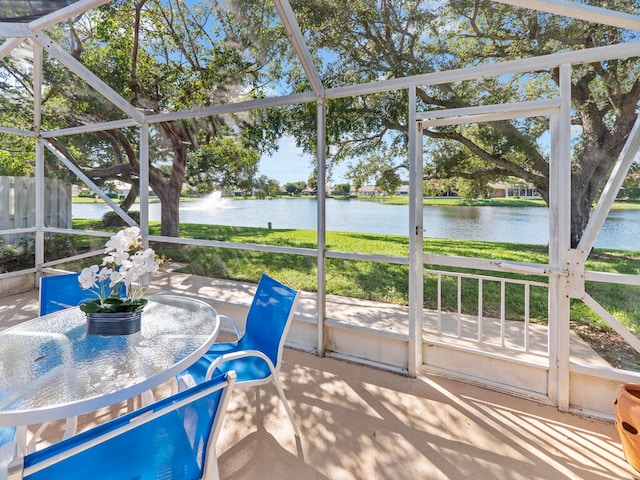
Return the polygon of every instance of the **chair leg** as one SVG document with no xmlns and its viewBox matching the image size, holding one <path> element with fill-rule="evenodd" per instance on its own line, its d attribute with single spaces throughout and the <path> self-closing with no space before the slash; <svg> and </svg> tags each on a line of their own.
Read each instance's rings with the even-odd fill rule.
<svg viewBox="0 0 640 480">
<path fill-rule="evenodd" d="M 280 396 L 288 415 L 294 430 L 294 432 L 297 437 L 301 437 L 300 433 L 296 424 L 294 420 L 292 412 L 289 404 L 287 400 L 281 383 L 279 378 L 277 374 L 271 376 Z"/>
<path fill-rule="evenodd" d="M 77 428 L 78 420 L 78 416 L 73 416 L 75 417 L 70 417 L 66 419 L 65 431 L 63 437 L 65 439 L 75 435 Z"/>
<path fill-rule="evenodd" d="M 148 390 L 140 394 L 140 408 L 150 405 L 155 402 L 155 398 L 153 392 L 150 390 Z"/>
<path fill-rule="evenodd" d="M 14 440 L 17 444 L 18 452 L 21 457 L 25 455 L 30 452 L 27 451 L 29 442 L 28 441 L 28 431 L 27 426 L 17 426 L 16 431 L 14 435 Z"/>
</svg>

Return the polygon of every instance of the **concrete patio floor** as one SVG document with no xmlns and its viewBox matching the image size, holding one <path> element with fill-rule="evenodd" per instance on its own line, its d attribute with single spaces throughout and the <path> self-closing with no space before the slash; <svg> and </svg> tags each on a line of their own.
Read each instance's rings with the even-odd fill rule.
<svg viewBox="0 0 640 480">
<path fill-rule="evenodd" d="M 378 479 L 410 480 L 427 479 L 640 479 L 640 475 L 625 462 L 619 438 L 613 423 L 562 413 L 551 407 L 444 378 L 425 374 L 414 379 L 364 366 L 285 349 L 282 379 L 302 437 L 297 441 L 274 386 L 235 391 L 218 443 L 218 456 L 222 479 L 329 479 L 333 480 Z M 37 293 L 31 292 L 0 298 L 0 329 L 4 329 L 37 315 Z M 81 430 L 119 414 L 125 406 L 117 405 L 80 418 Z M 56 438 L 62 426 L 53 424 L 47 431 L 43 444 Z M 168 387 L 163 385 L 156 394 L 164 395 Z"/>
</svg>

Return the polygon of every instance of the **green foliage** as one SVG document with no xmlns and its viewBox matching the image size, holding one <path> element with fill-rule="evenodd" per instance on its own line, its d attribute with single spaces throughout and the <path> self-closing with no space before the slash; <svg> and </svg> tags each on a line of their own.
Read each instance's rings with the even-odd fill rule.
<svg viewBox="0 0 640 480">
<path fill-rule="evenodd" d="M 334 185 L 333 190 L 333 195 L 342 196 L 346 196 L 350 194 L 350 186 L 347 182 L 342 184 Z"/>
<path fill-rule="evenodd" d="M 312 88 L 271 3 L 237 0 L 229 10 L 214 2 L 196 4 L 183 0 L 135 2 L 116 1 L 91 11 L 75 21 L 47 28 L 48 35 L 138 109 L 157 114 L 233 103 L 246 98 L 264 98 L 274 90 L 285 93 L 309 93 Z M 295 3 L 295 12 L 326 88 L 347 86 L 530 57 L 614 44 L 638 38 L 635 32 L 491 2 L 452 1 L 443 3 L 306 0 Z M 296 105 L 256 110 L 244 115 L 230 114 L 156 123 L 151 129 L 151 185 L 164 203 L 163 233 L 176 235 L 179 224 L 177 198 L 188 172 L 198 190 L 215 183 L 238 186 L 247 192 L 256 187 L 251 156 L 274 150 L 282 135 L 293 135 L 297 146 L 313 156 L 317 153 L 317 104 L 304 102 Z M 587 222 L 593 201 L 632 127 L 640 94 L 637 84 L 638 57 L 572 66 L 573 123 L 579 134 L 573 153 L 572 244 L 577 243 Z M 475 193 L 492 180 L 516 177 L 534 185 L 546 201 L 549 193 L 549 147 L 546 143 L 547 117 L 425 129 L 425 174 L 429 180 L 470 182 Z M 406 173 L 408 95 L 405 88 L 389 92 L 331 99 L 326 102 L 328 173 L 340 162 L 353 162 L 349 179 L 357 187 L 373 181 L 382 190 L 390 193 Z M 508 103 L 558 97 L 558 71 L 554 69 L 419 87 L 418 110 L 429 110 Z M 49 55 L 44 55 L 43 129 L 120 120 L 126 116 Z M 139 129 L 124 129 L 59 138 L 60 148 L 98 184 L 115 177 L 137 184 Z M 17 55 L 4 58 L 1 65 L 12 75 L 0 75 L 2 125 L 31 128 L 30 65 Z M 235 148 L 230 158 L 239 167 L 222 163 L 225 149 L 215 142 L 233 135 L 248 151 L 245 156 Z M 610 0 L 606 7 L 637 14 L 638 2 Z M 17 165 L 29 164 L 29 154 L 17 162 L 12 154 L 10 165 L 0 166 L 13 173 Z M 50 153 L 46 154 L 48 172 L 62 175 Z M 262 186 L 257 194 L 269 196 Z"/>
<path fill-rule="evenodd" d="M 299 195 L 302 191 L 307 185 L 305 181 L 301 181 L 297 182 L 291 182 L 284 185 L 284 188 L 286 192 L 290 195 Z"/>
<path fill-rule="evenodd" d="M 127 227 L 130 225 L 124 221 L 115 211 L 109 211 L 104 214 L 101 220 L 102 226 L 107 227 Z M 139 224 L 140 222 L 140 212 L 136 210 L 131 210 L 127 212 L 132 219 Z"/>
<path fill-rule="evenodd" d="M 251 192 L 260 157 L 256 151 L 245 147 L 239 140 L 226 136 L 221 138 L 214 138 L 209 143 L 200 145 L 189 153 L 187 157 L 187 178 L 192 185 L 208 185 L 213 189 L 233 186 Z"/>
<path fill-rule="evenodd" d="M 23 176 L 32 175 L 34 171 L 35 157 L 35 144 L 33 139 L 21 136 L 5 134 L 3 133 L 0 137 L 0 176 Z M 3 115 L 0 110 L 0 119 L 3 122 L 10 122 L 6 124 L 14 126 L 13 119 L 7 119 L 7 115 Z M 5 102 L 0 101 L 0 106 Z"/>
<path fill-rule="evenodd" d="M 466 201 L 481 198 L 489 198 L 491 191 L 490 187 L 480 180 L 467 180 L 461 179 L 456 182 L 456 191 L 461 198 Z"/>
<path fill-rule="evenodd" d="M 309 249 L 309 255 L 289 255 L 208 247 L 164 245 L 161 251 L 177 262 L 186 264 L 179 271 L 218 278 L 257 282 L 263 271 L 282 279 L 295 288 L 314 291 L 317 284 L 315 250 L 317 246 L 317 232 L 310 230 L 282 230 L 276 229 L 193 224 L 184 224 L 182 231 L 184 237 L 253 244 L 285 246 L 294 248 Z M 348 297 L 362 298 L 404 305 L 408 303 L 407 266 L 338 259 L 327 259 L 327 293 Z M 429 254 L 543 264 L 548 264 L 547 246 L 428 238 L 424 241 L 424 252 Z M 327 232 L 327 250 L 408 257 L 409 252 L 408 237 L 400 236 L 337 232 Z M 587 291 L 631 330 L 640 333 L 640 311 L 637 300 L 640 286 L 588 282 Z M 586 270 L 640 275 L 640 257 L 637 252 L 594 249 L 586 263 Z M 573 301 L 571 307 L 571 321 L 574 326 L 608 328 L 583 302 Z M 545 322 L 548 295 L 547 288 L 532 287 L 530 316 L 534 321 Z M 488 315 L 494 315 L 499 309 L 500 287 L 498 281 L 485 281 L 483 287 L 483 311 Z M 523 319 L 522 286 L 511 285 L 507 289 L 507 319 Z M 462 285 L 463 313 L 477 314 L 478 282 L 463 280 Z M 457 280 L 455 276 L 442 275 L 444 309 L 455 309 L 457 296 Z M 427 272 L 424 283 L 426 308 L 434 308 L 437 289 L 437 278 Z M 73 236 L 79 249 L 88 250 L 98 249 L 96 237 Z M 96 221 L 74 219 L 74 229 L 101 228 Z M 437 267 L 437 270 L 455 272 L 487 274 L 474 270 Z M 539 277 L 519 277 L 513 274 L 497 274 L 491 276 L 543 280 Z M 150 227 L 151 236 L 159 234 L 159 225 L 153 222 Z M 427 270 L 436 267 L 426 265 Z M 79 265 L 69 267 L 77 270 Z"/>
<path fill-rule="evenodd" d="M 632 187 L 622 188 L 619 193 L 618 197 L 625 197 L 629 199 L 639 199 L 640 197 L 640 187 L 635 186 L 637 187 Z"/>
<path fill-rule="evenodd" d="M 25 176 L 33 173 L 33 168 L 28 162 L 4 150 L 0 150 L 0 176 Z"/>
<path fill-rule="evenodd" d="M 275 198 L 280 196 L 280 186 L 278 181 L 274 179 L 270 179 L 263 175 L 257 178 L 254 182 L 253 189 L 253 193 L 255 197 L 260 199 L 269 198 Z"/>
<path fill-rule="evenodd" d="M 81 189 L 78 193 L 78 197 L 83 198 L 92 198 L 96 197 L 96 193 L 91 190 L 87 189 Z"/>
<path fill-rule="evenodd" d="M 423 2 L 369 2 L 358 0 L 346 3 L 338 0 L 307 0 L 296 5 L 296 14 L 313 49 L 324 54 L 318 61 L 324 86 L 349 86 L 378 80 L 424 74 L 606 45 L 637 39 L 637 33 L 607 26 L 495 3 L 458 0 L 426 6 Z M 620 151 L 635 121 L 640 92 L 637 86 L 638 57 L 573 66 L 572 80 L 573 104 L 572 123 L 579 134 L 574 145 L 572 196 L 572 244 L 577 244 L 588 219 L 593 200 Z M 533 186 L 548 201 L 549 173 L 548 117 L 535 117 L 425 129 L 425 176 L 434 180 L 461 179 L 473 183 L 475 192 L 493 180 L 516 177 Z M 349 160 L 351 169 L 349 178 L 356 187 L 381 179 L 380 186 L 391 185 L 388 172 L 406 168 L 408 100 L 406 90 L 336 99 L 327 102 L 328 164 Z M 557 69 L 483 78 L 417 88 L 418 111 L 521 102 L 557 97 L 559 79 Z M 314 154 L 316 146 L 315 110 L 307 104 L 290 109 L 277 128 L 290 132 L 306 153 Z M 309 90 L 308 80 L 298 71 L 286 78 L 292 92 Z M 613 0 L 606 7 L 631 13 L 638 12 L 638 3 Z"/>
<path fill-rule="evenodd" d="M 86 313 L 106 313 L 129 312 L 134 312 L 143 308 L 148 303 L 148 299 L 139 298 L 134 300 L 109 297 L 103 300 L 97 298 L 86 301 L 79 306 L 80 310 Z"/>
<path fill-rule="evenodd" d="M 6 245 L 3 239 L 0 237 L 0 273 L 8 272 L 22 268 L 31 268 L 33 262 L 29 263 L 29 260 L 33 260 L 31 255 L 26 255 L 21 248 L 11 245 Z M 27 258 L 20 258 L 25 257 Z"/>
<path fill-rule="evenodd" d="M 313 256 L 288 255 L 232 249 L 193 246 L 182 248 L 171 247 L 163 252 L 174 260 L 186 264 L 180 271 L 206 276 L 256 282 L 263 271 L 287 280 L 292 286 L 309 291 L 316 290 L 316 262 Z M 336 259 L 327 259 L 327 293 L 403 305 L 408 304 L 407 267 L 403 265 Z M 424 252 L 441 255 L 543 264 L 548 263 L 547 246 L 425 238 Z M 289 230 L 185 224 L 182 232 L 189 237 L 243 243 L 253 243 L 312 249 L 316 248 L 316 231 Z M 408 238 L 401 236 L 327 232 L 327 250 L 408 257 L 409 247 Z M 603 284 L 589 284 L 589 291 L 629 327 L 640 332 L 640 309 L 635 307 L 638 287 L 623 288 L 619 285 Z M 612 252 L 595 250 L 587 263 L 588 270 L 640 274 L 640 259 L 635 252 Z M 443 309 L 455 311 L 457 307 L 457 272 L 483 274 L 487 273 L 468 269 L 446 268 L 426 265 L 425 269 L 434 268 L 454 274 L 442 276 Z M 483 284 L 483 313 L 500 317 L 500 282 L 485 280 Z M 510 284 L 507 289 L 506 316 L 510 319 L 520 320 L 524 319 L 523 286 Z M 530 293 L 531 302 L 530 317 L 533 321 L 546 322 L 548 291 L 542 287 L 532 287 Z M 477 314 L 478 285 L 476 280 L 463 279 L 462 284 L 463 314 Z M 580 303 L 572 304 L 571 321 L 577 324 L 599 324 L 597 317 Z M 436 308 L 437 277 L 431 274 L 424 274 L 425 308 Z M 537 280 L 541 278 L 496 273 L 491 276 Z M 158 227 L 153 226 L 152 235 Z"/>
<path fill-rule="evenodd" d="M 16 245 L 3 245 L 2 239 L 0 239 L 0 272 L 20 270 L 34 267 L 35 257 L 35 241 L 33 235 L 25 235 L 20 239 Z M 78 237 L 72 235 L 60 234 L 47 234 L 44 243 L 44 249 L 45 261 L 52 261 L 79 253 L 81 241 Z"/>
<path fill-rule="evenodd" d="M 97 75 L 135 108 L 148 114 L 158 114 L 232 103 L 241 98 L 260 97 L 265 71 L 278 70 L 280 63 L 272 60 L 278 34 L 262 48 L 245 28 L 238 17 L 213 3 L 199 4 L 183 0 L 157 1 L 113 2 L 86 13 L 76 21 L 50 27 L 47 33 L 82 64 Z M 163 202 L 163 235 L 177 235 L 179 227 L 178 191 L 187 180 L 200 191 L 216 186 L 238 187 L 251 192 L 260 153 L 275 146 L 277 138 L 263 134 L 258 125 L 266 119 L 259 116 L 227 114 L 157 123 L 150 127 L 150 186 Z M 114 178 L 136 186 L 139 180 L 139 129 L 135 127 L 62 137 L 55 140 L 57 148 L 79 166 L 99 187 Z M 44 55 L 43 127 L 49 129 L 120 120 L 128 117 L 49 55 Z M 46 153 L 48 171 L 67 173 L 51 154 Z M 9 109 L 2 111 L 3 118 L 9 114 Z M 28 92 L 20 92 L 27 102 Z M 273 25 L 265 25 L 266 29 L 274 30 Z"/>
</svg>

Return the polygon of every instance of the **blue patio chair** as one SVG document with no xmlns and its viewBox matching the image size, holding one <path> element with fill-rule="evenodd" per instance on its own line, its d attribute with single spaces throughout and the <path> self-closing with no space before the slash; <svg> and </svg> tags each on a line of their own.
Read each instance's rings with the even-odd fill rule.
<svg viewBox="0 0 640 480">
<path fill-rule="evenodd" d="M 7 469 L 8 465 L 17 453 L 17 444 L 14 440 L 16 432 L 16 427 L 0 427 L 0 479 L 2 477 L 1 473 Z"/>
<path fill-rule="evenodd" d="M 78 281 L 79 273 L 64 274 L 51 276 L 44 276 L 40 278 L 40 316 L 68 308 L 77 306 L 85 300 L 95 298 L 95 293 L 91 290 L 83 290 L 80 286 Z"/>
<path fill-rule="evenodd" d="M 97 288 L 83 290 L 78 281 L 79 273 L 64 274 L 49 276 L 44 276 L 40 278 L 40 316 L 80 305 L 84 300 L 96 299 Z M 126 292 L 123 292 L 122 297 L 126 296 Z"/>
<path fill-rule="evenodd" d="M 224 320 L 230 322 L 239 338 L 235 342 L 214 344 L 198 362 L 177 377 L 179 389 L 187 387 L 210 378 L 215 374 L 232 370 L 236 371 L 238 378 L 236 385 L 246 387 L 257 386 L 273 381 L 293 426 L 296 436 L 300 435 L 279 378 L 279 372 L 285 340 L 300 293 L 280 283 L 263 273 L 248 313 L 244 333 L 240 336 L 238 327 L 233 320 L 225 316 L 220 317 Z"/>
<path fill-rule="evenodd" d="M 16 429 L 15 427 L 0 427 L 0 447 L 12 441 L 13 441 L 15 435 Z"/>
<path fill-rule="evenodd" d="M 120 480 L 125 479 L 147 480 L 154 479 L 218 479 L 219 475 L 215 448 L 223 417 L 235 379 L 235 372 L 229 372 L 196 386 L 121 417 L 35 452 L 13 460 L 9 466 L 7 479 L 43 480 L 64 479 Z"/>
</svg>

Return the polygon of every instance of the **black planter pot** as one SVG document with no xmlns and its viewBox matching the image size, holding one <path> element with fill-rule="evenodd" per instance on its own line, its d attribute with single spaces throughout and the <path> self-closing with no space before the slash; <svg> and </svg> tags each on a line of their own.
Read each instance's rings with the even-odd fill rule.
<svg viewBox="0 0 640 480">
<path fill-rule="evenodd" d="M 87 335 L 100 335 L 104 336 L 111 335 L 128 335 L 140 331 L 142 310 L 138 310 L 134 312 L 91 313 L 86 313 L 87 319 Z"/>
</svg>

